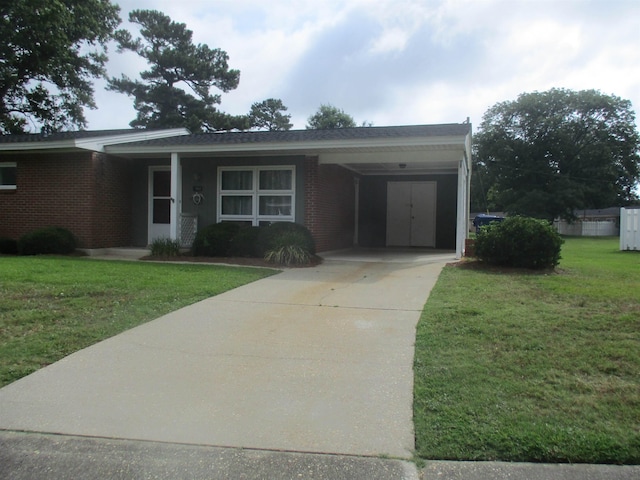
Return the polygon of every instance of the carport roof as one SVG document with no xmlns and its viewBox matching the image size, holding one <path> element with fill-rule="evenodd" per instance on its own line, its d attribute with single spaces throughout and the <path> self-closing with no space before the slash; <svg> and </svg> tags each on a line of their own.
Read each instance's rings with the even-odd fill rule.
<svg viewBox="0 0 640 480">
<path fill-rule="evenodd" d="M 127 129 L 99 130 L 95 131 L 87 130 L 60 132 L 45 134 L 32 134 L 0 135 L 0 146 L 3 150 L 10 149 L 9 145 L 27 144 L 33 146 L 40 144 L 46 144 L 52 146 L 77 144 L 82 142 L 101 141 L 108 145 L 118 145 L 124 149 L 128 148 L 200 145 L 222 145 L 267 143 L 320 141 L 325 142 L 337 141 L 395 139 L 418 137 L 446 137 L 465 136 L 471 132 L 471 125 L 467 123 L 448 124 L 366 127 L 327 129 L 315 129 L 280 131 L 254 131 L 193 134 L 182 128 L 157 130 Z"/>
<path fill-rule="evenodd" d="M 451 123 L 446 124 L 344 128 L 320 130 L 315 129 L 280 131 L 257 131 L 190 134 L 186 129 L 142 130 L 112 130 L 63 132 L 50 134 L 0 135 L 0 152 L 19 152 L 38 151 L 42 152 L 90 150 L 131 158 L 152 158 L 165 157 L 175 153 L 185 158 L 190 157 L 316 155 L 322 164 L 339 164 L 364 174 L 409 173 L 420 173 L 426 171 L 455 169 L 461 158 L 470 159 L 471 123 Z"/>
<path fill-rule="evenodd" d="M 437 148 L 464 148 L 470 139 L 471 127 L 469 123 L 451 124 L 345 128 L 320 130 L 259 131 L 212 133 L 169 136 L 162 138 L 115 144 L 106 147 L 106 153 L 131 157 L 175 153 L 186 156 L 283 155 L 323 155 L 339 153 L 359 153 L 391 151 L 412 151 Z"/>
<path fill-rule="evenodd" d="M 42 147 L 75 146 L 84 143 L 101 143 L 122 149 L 131 149 L 184 146 L 291 143 L 359 141 L 403 139 L 413 138 L 454 137 L 465 136 L 471 132 L 471 125 L 467 123 L 450 124 L 368 127 L 345 128 L 320 130 L 315 129 L 280 131 L 255 131 L 191 134 L 186 130 L 181 128 L 156 130 L 128 129 L 101 130 L 95 131 L 87 130 L 34 134 L 0 135 L 0 149 L 7 150 L 21 145 L 29 149 Z"/>
<path fill-rule="evenodd" d="M 470 132 L 470 124 L 439 124 L 432 125 L 341 128 L 320 130 L 316 129 L 280 131 L 264 131 L 226 132 L 195 134 L 162 138 L 151 140 L 132 142 L 122 147 L 158 146 L 199 145 L 219 145 L 265 143 L 293 142 L 361 140 L 419 137 L 454 136 L 464 136 Z"/>
</svg>

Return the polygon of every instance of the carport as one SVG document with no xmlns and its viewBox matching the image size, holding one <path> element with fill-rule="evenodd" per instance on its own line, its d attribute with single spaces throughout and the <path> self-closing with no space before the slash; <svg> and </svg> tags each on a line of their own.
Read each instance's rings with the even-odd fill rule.
<svg viewBox="0 0 640 480">
<path fill-rule="evenodd" d="M 354 245 L 365 247 L 423 247 L 456 250 L 456 257 L 462 257 L 469 216 L 469 197 L 471 166 L 471 124 L 460 124 L 402 127 L 401 135 L 394 138 L 367 139 L 366 144 L 321 151 L 319 157 L 319 165 L 339 165 L 355 173 L 355 218 Z"/>
</svg>

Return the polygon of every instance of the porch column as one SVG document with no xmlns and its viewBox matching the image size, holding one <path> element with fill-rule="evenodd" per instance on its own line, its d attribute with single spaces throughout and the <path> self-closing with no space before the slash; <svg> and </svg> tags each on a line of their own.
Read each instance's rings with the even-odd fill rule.
<svg viewBox="0 0 640 480">
<path fill-rule="evenodd" d="M 469 188 L 469 172 L 466 161 L 464 158 L 459 161 L 458 174 L 457 210 L 456 246 L 456 258 L 459 259 L 463 257 L 465 241 L 467 237 L 468 222 Z"/>
<path fill-rule="evenodd" d="M 354 234 L 353 245 L 358 247 L 359 243 L 359 206 L 360 184 L 360 179 L 356 177 L 354 179 L 355 201 L 354 224 Z"/>
<path fill-rule="evenodd" d="M 170 238 L 173 240 L 180 240 L 180 224 L 181 202 L 182 194 L 181 190 L 182 180 L 182 172 L 180 162 L 180 158 L 178 153 L 171 153 L 171 196 L 170 219 Z"/>
</svg>

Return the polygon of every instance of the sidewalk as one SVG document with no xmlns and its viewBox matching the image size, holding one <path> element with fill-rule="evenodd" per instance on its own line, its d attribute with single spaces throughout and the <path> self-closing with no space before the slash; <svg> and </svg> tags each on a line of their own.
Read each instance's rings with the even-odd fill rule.
<svg viewBox="0 0 640 480">
<path fill-rule="evenodd" d="M 183 479 L 222 480 L 236 479 L 249 480 L 294 480 L 305 479 L 328 480 L 613 480 L 635 480 L 640 478 L 640 466 L 578 465 L 558 465 L 492 462 L 430 462 L 419 472 L 413 463 L 406 461 L 369 457 L 309 454 L 149 442 L 0 431 L 0 478 L 18 480 L 46 479 L 51 480 L 67 480 L 71 478 L 110 480 L 148 479 L 165 480 Z"/>
</svg>

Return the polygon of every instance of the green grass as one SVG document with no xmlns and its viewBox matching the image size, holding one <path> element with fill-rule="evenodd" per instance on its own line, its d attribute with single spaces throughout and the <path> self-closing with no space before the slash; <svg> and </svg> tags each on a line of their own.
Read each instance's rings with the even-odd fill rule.
<svg viewBox="0 0 640 480">
<path fill-rule="evenodd" d="M 445 268 L 430 296 L 418 326 L 415 363 L 415 397 L 414 408 L 417 456 L 426 459 L 484 460 L 640 464 L 640 252 L 618 252 L 618 238 L 567 238 L 557 273 L 501 272 L 451 266 Z"/>
<path fill-rule="evenodd" d="M 164 264 L 141 262 L 104 261 L 69 257 L 6 257 L 0 257 L 0 386 L 7 384 L 80 349 L 174 310 L 275 273 L 277 270 L 203 265 Z"/>
</svg>

